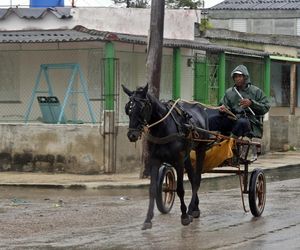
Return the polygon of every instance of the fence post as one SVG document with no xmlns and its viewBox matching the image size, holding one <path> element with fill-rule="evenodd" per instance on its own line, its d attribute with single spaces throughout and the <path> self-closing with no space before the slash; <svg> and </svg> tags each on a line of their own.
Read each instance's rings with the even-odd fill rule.
<svg viewBox="0 0 300 250">
<path fill-rule="evenodd" d="M 174 48 L 173 51 L 173 84 L 172 97 L 173 99 L 177 99 L 180 98 L 181 94 L 180 95 L 181 91 L 181 53 L 180 48 Z"/>
<path fill-rule="evenodd" d="M 103 136 L 104 138 L 103 149 L 104 169 L 106 173 L 116 173 L 116 149 L 115 120 L 114 99 L 115 87 L 114 89 L 115 83 L 115 53 L 114 44 L 111 42 L 107 42 L 105 45 L 105 52 L 104 75 L 104 90 L 105 106 L 104 113 L 103 132 L 104 130 Z"/>
<path fill-rule="evenodd" d="M 269 97 L 270 95 L 270 75 L 271 61 L 269 56 L 266 56 L 264 62 L 265 60 L 264 82 L 264 91 L 265 95 Z"/>
<path fill-rule="evenodd" d="M 107 42 L 105 45 L 105 80 L 104 84 L 105 106 L 105 110 L 114 110 L 114 91 L 115 71 L 114 63 L 115 51 L 114 46 L 112 42 Z"/>
<path fill-rule="evenodd" d="M 218 93 L 218 100 L 219 102 L 224 95 L 225 93 L 225 53 L 223 52 L 219 54 L 219 62 L 218 79 L 218 86 L 219 84 Z"/>
<path fill-rule="evenodd" d="M 296 65 L 294 62 L 290 67 L 290 113 L 291 115 L 295 115 L 296 97 L 296 90 L 297 92 L 296 85 Z"/>
</svg>

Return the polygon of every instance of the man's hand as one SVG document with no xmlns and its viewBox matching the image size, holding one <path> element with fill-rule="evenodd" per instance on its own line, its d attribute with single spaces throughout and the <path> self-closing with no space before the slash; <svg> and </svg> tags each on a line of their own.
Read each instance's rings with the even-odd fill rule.
<svg viewBox="0 0 300 250">
<path fill-rule="evenodd" d="M 220 106 L 218 107 L 219 111 L 219 112 L 226 113 L 228 114 L 228 118 L 235 120 L 237 120 L 237 119 L 236 115 L 229 110 L 225 105 Z"/>
<path fill-rule="evenodd" d="M 222 112 L 226 112 L 228 109 L 223 105 L 221 106 L 219 106 L 219 111 Z"/>
<path fill-rule="evenodd" d="M 251 106 L 252 102 L 250 99 L 241 99 L 239 104 L 241 104 L 239 105 L 243 108 L 247 108 L 247 107 Z"/>
</svg>

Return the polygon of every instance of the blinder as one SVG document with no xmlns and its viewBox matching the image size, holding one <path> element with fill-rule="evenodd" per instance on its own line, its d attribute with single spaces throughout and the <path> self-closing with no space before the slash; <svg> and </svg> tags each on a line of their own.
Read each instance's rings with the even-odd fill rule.
<svg viewBox="0 0 300 250">
<path fill-rule="evenodd" d="M 126 115 L 128 115 L 129 116 L 132 111 L 132 109 L 134 106 L 134 104 L 132 100 L 131 100 L 127 103 L 126 103 L 125 107 L 125 111 Z"/>
<path fill-rule="evenodd" d="M 132 114 L 133 110 L 138 103 L 140 106 L 140 110 L 138 116 L 138 118 L 143 125 L 145 125 L 149 122 L 151 115 L 152 111 L 152 107 L 150 102 L 148 99 L 144 99 L 133 96 L 131 98 L 130 96 L 130 100 L 125 106 L 125 111 L 126 115 L 130 116 Z"/>
</svg>

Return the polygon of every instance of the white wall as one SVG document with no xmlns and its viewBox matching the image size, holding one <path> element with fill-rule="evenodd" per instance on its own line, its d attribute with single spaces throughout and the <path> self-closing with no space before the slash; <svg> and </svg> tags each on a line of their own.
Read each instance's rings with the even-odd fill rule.
<svg viewBox="0 0 300 250">
<path fill-rule="evenodd" d="M 214 28 L 234 30 L 235 31 L 252 33 L 257 34 L 270 34 L 295 35 L 299 35 L 300 29 L 299 27 L 300 25 L 299 19 L 295 18 L 287 18 L 283 19 L 283 18 L 278 19 L 270 18 L 265 18 L 262 14 L 262 18 L 237 18 L 236 15 L 233 19 L 232 17 L 228 18 L 211 18 L 210 21 Z"/>
<path fill-rule="evenodd" d="M 193 66 L 188 66 L 187 64 L 187 60 L 193 58 L 193 55 L 192 50 L 185 49 L 181 49 L 181 55 L 182 53 L 181 62 L 181 98 L 187 100 L 191 100 L 193 99 L 193 95 L 194 89 L 193 90 L 194 78 L 194 73 Z"/>
<path fill-rule="evenodd" d="M 28 19 L 20 18 L 13 13 L 0 22 L 0 30 L 8 31 L 9 30 L 20 30 L 51 29 L 71 29 L 78 24 L 90 29 L 96 29 L 102 31 L 106 31 L 147 36 L 150 22 L 150 9 L 128 8 L 74 8 L 70 11 L 74 18 L 64 19 L 58 19 L 50 12 L 41 19 Z M 194 40 L 194 23 L 200 21 L 200 12 L 193 10 L 166 10 L 165 12 L 164 35 L 165 38 L 184 39 Z"/>
</svg>

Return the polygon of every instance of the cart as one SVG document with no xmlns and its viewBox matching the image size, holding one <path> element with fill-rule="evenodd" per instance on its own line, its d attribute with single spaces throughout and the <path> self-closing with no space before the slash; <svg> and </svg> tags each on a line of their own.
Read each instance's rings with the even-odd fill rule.
<svg viewBox="0 0 300 250">
<path fill-rule="evenodd" d="M 263 170 L 259 168 L 254 169 L 250 175 L 249 170 L 249 165 L 255 161 L 261 152 L 261 144 L 247 139 L 236 139 L 229 137 L 220 135 L 211 140 L 211 141 L 205 156 L 204 167 L 202 173 L 217 173 L 236 174 L 239 178 L 240 182 L 242 203 L 245 212 L 248 212 L 245 206 L 244 195 L 248 195 L 249 204 L 250 210 L 253 216 L 258 217 L 263 213 L 266 200 L 266 179 Z M 176 194 L 176 174 L 175 170 L 170 164 L 165 163 L 160 167 L 158 176 L 156 202 L 158 210 L 164 214 L 169 213 L 172 208 Z M 194 155 L 193 157 L 194 152 L 192 150 L 190 157 L 193 165 Z"/>
</svg>

